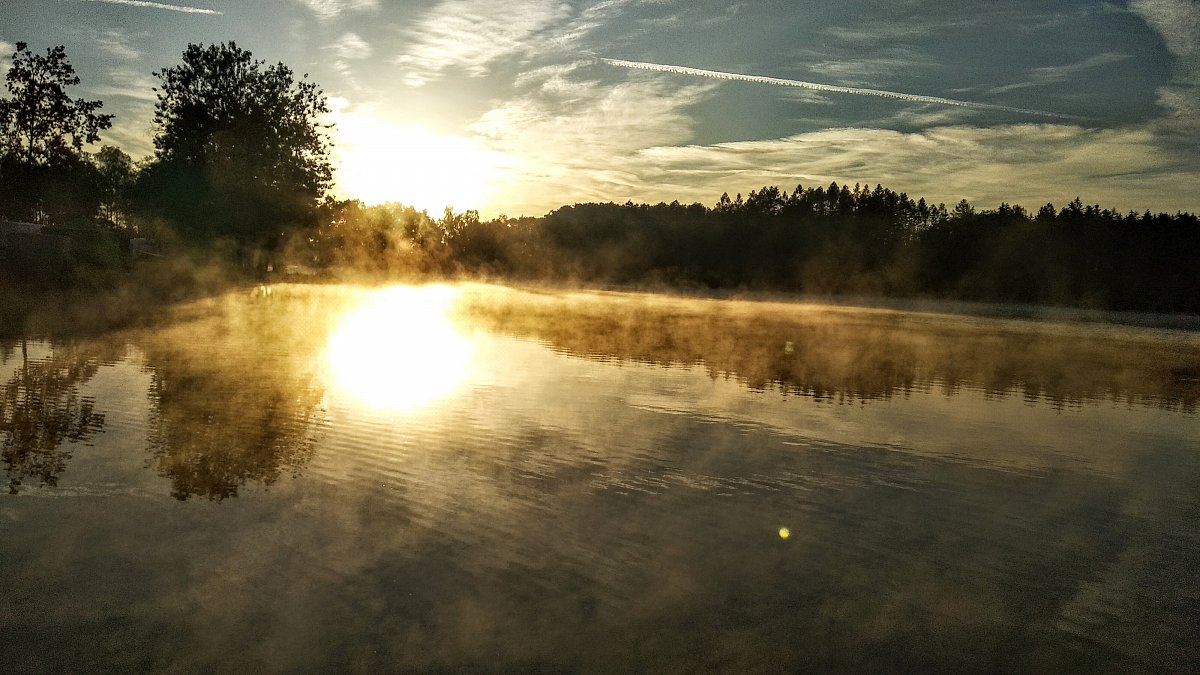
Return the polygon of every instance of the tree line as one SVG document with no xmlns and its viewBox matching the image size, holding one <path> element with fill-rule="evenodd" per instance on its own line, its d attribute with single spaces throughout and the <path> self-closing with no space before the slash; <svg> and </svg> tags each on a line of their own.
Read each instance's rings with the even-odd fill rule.
<svg viewBox="0 0 1200 675">
<path fill-rule="evenodd" d="M 112 124 L 112 115 L 100 113 L 104 102 L 71 97 L 69 90 L 81 82 L 61 45 L 38 54 L 19 41 L 5 80 L 7 96 L 0 97 L 0 219 L 63 227 L 97 226 L 127 236 L 147 236 L 186 246 L 228 246 L 241 258 L 250 250 L 273 252 L 297 232 L 316 229 L 321 203 L 332 180 L 329 129 L 321 120 L 329 110 L 324 93 L 305 76 L 298 77 L 286 66 L 257 60 L 234 42 L 211 45 L 189 44 L 179 64 L 153 72 L 158 81 L 153 122 L 154 154 L 138 163 L 114 146 L 104 145 L 95 153 L 87 151 Z"/>
<path fill-rule="evenodd" d="M 1032 213 L 1018 205 L 1002 204 L 994 210 L 976 210 L 964 199 L 951 209 L 884 188 L 833 184 L 826 186 L 797 186 L 790 192 L 771 185 L 731 199 L 724 194 L 715 205 L 589 203 L 565 206 L 539 218 L 479 220 L 473 212 L 456 215 L 449 211 L 439 221 L 407 208 L 343 206 L 312 240 L 324 264 L 353 264 L 357 261 L 400 260 L 402 267 L 416 265 L 427 271 L 529 281 L 553 280 L 605 285 L 788 292 L 828 296 L 839 295 L 917 297 L 1163 312 L 1200 313 L 1200 219 L 1190 213 L 1122 213 L 1075 199 L 1059 209 L 1048 203 Z"/>
<path fill-rule="evenodd" d="M 398 203 L 372 207 L 328 196 L 332 176 L 327 101 L 319 87 L 281 63 L 269 65 L 231 43 L 187 46 L 180 64 L 159 70 L 152 156 L 138 163 L 112 145 L 86 151 L 112 123 L 101 102 L 70 98 L 66 90 L 80 82 L 60 46 L 38 55 L 19 42 L 6 81 L 9 97 L 0 99 L 0 219 L 62 224 L 83 222 L 125 236 L 149 236 L 179 245 L 221 250 L 247 264 L 295 263 L 318 269 L 358 270 L 370 274 L 468 275 L 529 281 L 566 280 L 592 284 L 759 290 L 826 295 L 913 296 L 1173 312 L 1200 312 L 1200 224 L 1194 214 L 1122 213 L 1075 199 L 1059 209 L 1048 203 L 1034 212 L 1005 203 L 993 210 L 977 210 L 965 200 L 949 208 L 877 185 L 768 186 L 731 198 L 725 193 L 714 205 L 579 203 L 536 217 L 480 219 L 478 212 L 446 210 L 439 218 Z"/>
</svg>

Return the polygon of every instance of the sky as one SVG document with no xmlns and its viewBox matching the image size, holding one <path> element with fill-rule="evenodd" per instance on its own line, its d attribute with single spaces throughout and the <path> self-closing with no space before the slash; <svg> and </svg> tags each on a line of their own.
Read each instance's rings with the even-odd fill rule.
<svg viewBox="0 0 1200 675">
<path fill-rule="evenodd" d="M 749 1 L 664 0 L 277 0 L 262 3 L 239 0 L 0 0 L 0 53 L 10 55 L 17 40 L 39 51 L 62 43 L 82 80 L 75 96 L 102 99 L 116 119 L 102 140 L 140 158 L 152 152 L 155 70 L 178 64 L 186 44 L 234 41 L 257 57 L 308 74 L 330 98 L 338 195 L 370 202 L 401 201 L 438 214 L 445 205 L 485 215 L 541 215 L 564 204 L 584 202 L 716 202 L 723 192 L 743 194 L 766 185 L 877 184 L 949 205 L 965 198 L 981 209 L 1016 202 L 1033 211 L 1049 201 L 1061 206 L 1075 197 L 1121 210 L 1200 211 L 1200 2 L 1189 0 L 955 2 L 944 0 Z"/>
</svg>

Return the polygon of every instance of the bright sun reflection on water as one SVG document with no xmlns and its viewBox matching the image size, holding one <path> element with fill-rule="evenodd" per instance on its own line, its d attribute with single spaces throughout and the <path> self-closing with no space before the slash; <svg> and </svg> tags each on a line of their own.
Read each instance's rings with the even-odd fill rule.
<svg viewBox="0 0 1200 675">
<path fill-rule="evenodd" d="M 463 383 L 469 374 L 475 345 L 455 327 L 447 314 L 458 292 L 447 287 L 395 287 L 372 293 L 342 321 L 330 337 L 325 354 L 325 364 L 334 390 L 372 409 L 394 412 L 413 411 L 449 395 Z"/>
</svg>

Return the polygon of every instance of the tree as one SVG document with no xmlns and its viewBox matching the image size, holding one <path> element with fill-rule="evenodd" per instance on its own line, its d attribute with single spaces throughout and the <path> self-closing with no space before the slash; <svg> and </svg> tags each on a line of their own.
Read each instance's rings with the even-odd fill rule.
<svg viewBox="0 0 1200 675">
<path fill-rule="evenodd" d="M 129 208 L 129 197 L 136 178 L 136 169 L 130 156 L 115 146 L 104 145 L 92 158 L 98 173 L 101 195 L 100 218 L 109 225 L 121 228 L 126 227 Z"/>
<path fill-rule="evenodd" d="M 974 207 L 964 198 L 957 203 L 953 209 L 952 213 L 954 218 L 959 219 L 965 219 L 974 215 Z"/>
<path fill-rule="evenodd" d="M 27 342 L 21 341 L 21 359 L 6 381 L 0 382 L 0 457 L 9 480 L 9 493 L 16 494 L 22 484 L 35 480 L 40 485 L 54 486 L 66 468 L 74 443 L 88 441 L 104 429 L 104 414 L 96 411 L 94 400 L 81 394 L 79 385 L 91 379 L 97 372 L 102 361 L 97 354 L 74 345 L 56 345 L 48 358 L 29 360 Z M 0 365 L 8 361 L 12 353 L 12 345 L 0 342 Z"/>
<path fill-rule="evenodd" d="M 0 217 L 51 222 L 90 218 L 95 213 L 97 198 L 95 173 L 83 150 L 84 146 L 99 141 L 99 132 L 111 126 L 112 115 L 97 113 L 104 103 L 98 100 L 72 99 L 67 92 L 68 88 L 79 84 L 80 80 L 68 60 L 63 46 L 49 48 L 44 56 L 33 53 L 25 42 L 18 42 L 5 78 L 8 97 L 0 98 Z"/>
<path fill-rule="evenodd" d="M 24 42 L 18 42 L 5 80 L 10 99 L 0 99 L 0 140 L 3 144 L 3 151 L 28 164 L 45 165 L 81 159 L 84 145 L 99 142 L 99 132 L 110 127 L 112 115 L 96 113 L 104 104 L 98 100 L 71 99 L 66 89 L 81 82 L 67 59 L 64 46 L 49 48 L 45 56 L 35 55 Z"/>
<path fill-rule="evenodd" d="M 331 183 L 329 127 L 320 121 L 330 110 L 323 92 L 305 76 L 298 81 L 283 63 L 269 66 L 252 58 L 252 54 L 231 42 L 206 46 L 189 44 L 179 65 L 154 72 L 161 82 L 154 114 L 156 155 L 145 173 L 142 193 L 193 238 L 228 237 L 243 245 L 276 247 L 289 229 L 315 225 L 318 203 Z"/>
</svg>

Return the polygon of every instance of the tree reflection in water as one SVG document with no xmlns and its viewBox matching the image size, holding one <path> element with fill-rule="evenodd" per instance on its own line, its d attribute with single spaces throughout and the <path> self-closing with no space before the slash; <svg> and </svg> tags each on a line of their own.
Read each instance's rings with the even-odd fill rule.
<svg viewBox="0 0 1200 675">
<path fill-rule="evenodd" d="M 1121 400 L 1192 412 L 1200 405 L 1200 343 L 1194 335 L 1105 325 L 1069 324 L 771 302 L 728 302 L 631 293 L 547 293 L 481 286 L 465 296 L 459 307 L 460 316 L 491 331 L 545 341 L 558 351 L 587 358 L 615 359 L 662 365 L 701 365 L 714 377 L 733 377 L 753 389 L 778 389 L 787 394 L 847 402 L 879 400 L 937 387 L 950 394 L 962 387 L 982 389 L 992 396 L 1018 394 L 1029 400 L 1043 399 L 1058 407 L 1086 401 Z"/>
<path fill-rule="evenodd" d="M 734 378 L 753 389 L 775 388 L 787 394 L 850 402 L 879 400 L 937 388 L 951 394 L 961 387 L 982 389 L 990 396 L 1017 395 L 1061 406 L 1083 401 L 1122 400 L 1191 412 L 1200 404 L 1200 345 L 1194 336 L 1141 330 L 769 303 L 731 303 L 634 294 L 535 292 L 469 284 L 456 302 L 456 318 L 484 331 L 536 339 L 561 352 L 577 356 L 669 365 L 699 365 L 713 375 Z M 173 497 L 224 500 L 250 484 L 269 486 L 309 465 L 325 421 L 326 379 L 321 360 L 334 328 L 370 288 L 282 286 L 250 293 L 240 292 L 178 306 L 150 328 L 111 333 L 92 340 L 30 347 L 19 341 L 1 342 L 0 446 L 11 492 L 30 482 L 55 487 L 77 444 L 89 441 L 104 428 L 105 417 L 80 389 L 106 363 L 124 358 L 128 344 L 141 350 L 149 377 L 148 467 L 170 481 Z M 381 358 L 404 345 L 385 340 Z M 411 332 L 413 316 L 405 315 L 397 330 Z M 382 370 L 368 359 L 363 370 Z"/>
<path fill-rule="evenodd" d="M 240 487 L 252 483 L 271 485 L 287 473 L 298 473 L 311 459 L 325 413 L 320 404 L 325 393 L 317 371 L 318 354 L 328 331 L 328 316 L 304 294 L 277 294 L 264 291 L 249 300 L 240 295 L 211 300 L 186 307 L 166 327 L 147 335 L 140 341 L 152 374 L 149 446 L 152 468 L 172 482 L 171 494 L 180 501 L 196 496 L 219 501 L 237 495 Z"/>
<path fill-rule="evenodd" d="M 30 359 L 28 341 L 21 339 L 17 356 L 17 342 L 0 343 L 0 365 L 19 357 L 21 363 L 0 389 L 0 454 L 3 458 L 10 493 L 17 494 L 24 483 L 36 480 L 39 486 L 55 486 L 73 452 L 74 444 L 88 441 L 104 428 L 104 415 L 96 411 L 94 400 L 81 394 L 79 387 L 95 375 L 103 359 L 94 347 L 80 344 L 54 344 L 46 357 Z"/>
</svg>

